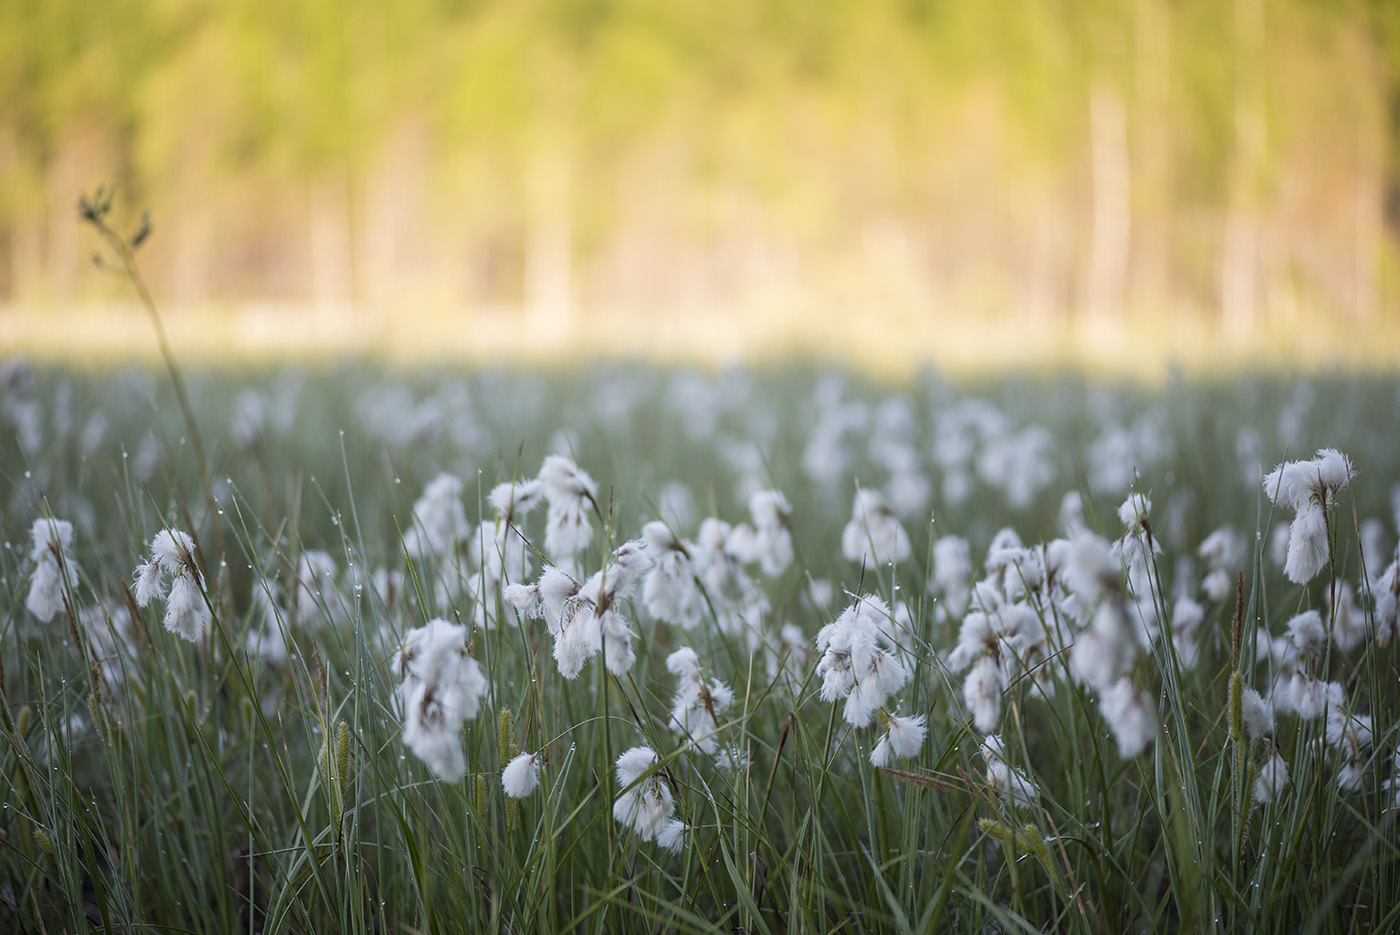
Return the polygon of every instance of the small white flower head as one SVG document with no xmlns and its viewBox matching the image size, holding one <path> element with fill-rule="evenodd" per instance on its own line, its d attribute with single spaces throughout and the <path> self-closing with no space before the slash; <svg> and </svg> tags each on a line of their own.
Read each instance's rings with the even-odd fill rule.
<svg viewBox="0 0 1400 935">
<path fill-rule="evenodd" d="M 533 619 L 542 617 L 543 611 L 540 593 L 540 588 L 538 584 L 532 585 L 514 583 L 506 585 L 503 589 L 502 596 L 504 601 L 514 607 L 526 617 Z"/>
<path fill-rule="evenodd" d="M 751 530 L 744 526 L 745 534 L 738 537 L 734 551 L 744 563 L 759 563 L 765 575 L 778 576 L 792 562 L 793 547 L 789 526 L 792 509 L 784 496 L 779 490 L 759 490 L 749 498 L 749 508 L 754 525 Z"/>
<path fill-rule="evenodd" d="M 47 622 L 63 610 L 65 586 L 70 592 L 76 585 L 76 578 L 70 556 L 74 529 L 71 523 L 46 517 L 35 519 L 31 529 L 32 548 L 30 555 L 35 564 L 26 606 L 39 621 Z"/>
<path fill-rule="evenodd" d="M 1257 740 L 1273 734 L 1275 727 L 1274 709 L 1267 704 L 1257 690 L 1246 686 L 1241 697 L 1243 719 L 1247 734 L 1251 740 Z"/>
<path fill-rule="evenodd" d="M 823 655 L 817 665 L 816 673 L 823 678 L 821 697 L 828 702 L 846 698 L 845 719 L 854 726 L 867 727 L 890 696 L 904 686 L 909 673 L 901 662 L 881 646 L 881 632 L 890 628 L 890 612 L 882 600 L 868 594 L 859 598 L 832 623 L 823 627 L 816 637 L 816 650 Z"/>
<path fill-rule="evenodd" d="M 442 779 L 453 783 L 464 775 L 466 767 L 460 736 L 465 721 L 476 717 L 489 686 L 480 666 L 467 652 L 465 626 L 434 618 L 424 626 L 410 631 L 394 661 L 394 668 L 403 677 L 398 692 L 404 704 L 405 716 L 402 741 Z"/>
<path fill-rule="evenodd" d="M 717 742 L 718 718 L 733 702 L 733 690 L 717 679 L 706 684 L 702 676 L 698 658 L 693 649 L 683 646 L 667 658 L 667 669 L 678 677 L 679 682 L 669 728 L 685 737 L 691 738 L 702 752 L 714 754 Z"/>
<path fill-rule="evenodd" d="M 1377 644 L 1383 647 L 1387 645 L 1400 621 L 1400 557 L 1388 565 L 1371 585 L 1374 602 L 1374 613 Z"/>
<path fill-rule="evenodd" d="M 1144 692 L 1137 692 L 1128 678 L 1119 680 L 1100 695 L 1100 709 L 1117 742 L 1120 756 L 1127 760 L 1142 753 L 1156 736 L 1158 725 L 1156 711 L 1151 705 L 1151 698 Z"/>
<path fill-rule="evenodd" d="M 1354 760 L 1347 760 L 1337 773 L 1337 783 L 1339 791 L 1346 792 L 1358 792 L 1364 787 L 1365 769 Z"/>
<path fill-rule="evenodd" d="M 138 606 L 145 607 L 149 605 L 152 600 L 163 600 L 167 594 L 163 581 L 163 572 L 160 565 L 156 560 L 138 565 L 134 572 L 135 584 L 133 595 Z"/>
<path fill-rule="evenodd" d="M 870 762 L 877 767 L 887 767 L 893 758 L 911 758 L 917 755 L 923 744 L 927 731 L 924 715 L 912 717 L 890 716 L 887 720 L 886 730 L 870 755 Z"/>
<path fill-rule="evenodd" d="M 1300 613 L 1291 618 L 1287 625 L 1288 634 L 1300 653 L 1307 656 L 1315 661 L 1320 659 L 1327 645 L 1327 636 L 1320 612 L 1314 609 Z"/>
<path fill-rule="evenodd" d="M 1319 449 L 1314 460 L 1319 486 L 1324 489 L 1333 492 L 1349 487 L 1351 481 L 1357 474 L 1349 458 L 1341 450 L 1329 449 Z"/>
<path fill-rule="evenodd" d="M 488 498 L 496 512 L 502 519 L 511 520 L 521 517 L 528 513 L 544 499 L 544 484 L 538 479 L 512 481 L 499 484 L 490 493 Z"/>
<path fill-rule="evenodd" d="M 656 521 L 647 524 L 643 529 L 643 539 L 656 562 L 643 585 L 643 599 L 649 613 L 656 619 L 676 624 L 685 629 L 693 628 L 701 619 L 703 610 L 703 597 L 696 581 L 695 572 L 690 553 L 685 544 L 664 522 Z"/>
<path fill-rule="evenodd" d="M 556 565 L 551 565 L 543 571 L 536 586 L 536 593 L 549 633 L 556 638 L 560 635 L 564 623 L 571 621 L 576 612 L 578 604 L 575 600 L 581 589 L 580 583 L 566 571 Z M 516 590 L 516 595 L 524 599 L 524 595 Z"/>
<path fill-rule="evenodd" d="M 1006 799 L 1013 805 L 1020 808 L 1033 808 L 1038 800 L 1038 788 L 1022 773 L 1006 763 L 1004 746 L 999 736 L 994 733 L 984 738 L 980 751 L 987 763 L 987 780 L 993 790 Z"/>
<path fill-rule="evenodd" d="M 410 529 L 405 531 L 404 544 L 409 554 L 417 559 L 448 554 L 459 545 L 467 542 L 471 534 L 471 526 L 466 516 L 462 502 L 463 482 L 453 475 L 444 472 L 431 481 L 413 507 L 413 523 Z"/>
<path fill-rule="evenodd" d="M 1288 529 L 1288 546 L 1284 569 L 1285 575 L 1292 581 L 1299 584 L 1305 584 L 1326 568 L 1329 553 L 1326 512 L 1322 506 L 1315 503 L 1308 503 L 1295 517 Z"/>
<path fill-rule="evenodd" d="M 1244 543 L 1238 530 L 1231 526 L 1222 526 L 1210 533 L 1198 546 L 1197 555 L 1209 569 L 1232 569 L 1238 566 L 1244 555 Z"/>
<path fill-rule="evenodd" d="M 569 458 L 558 454 L 546 457 L 539 474 L 549 506 L 545 541 L 546 551 L 557 560 L 577 555 L 592 541 L 593 531 L 587 511 L 589 506 L 596 503 L 596 483 Z"/>
<path fill-rule="evenodd" d="M 162 623 L 166 629 L 190 642 L 197 642 L 204 634 L 212 620 L 212 615 L 201 590 L 203 577 L 185 567 L 173 578 L 167 601 L 167 609 Z"/>
<path fill-rule="evenodd" d="M 1326 513 L 1338 490 L 1348 487 L 1356 472 L 1347 456 L 1334 449 L 1322 449 L 1312 461 L 1289 462 L 1280 465 L 1263 480 L 1265 493 L 1276 503 L 1294 510 L 1297 514 L 1289 529 L 1288 549 L 1285 564 L 1285 574 L 1291 581 L 1302 584 L 1310 580 L 1326 567 L 1328 552 Z"/>
<path fill-rule="evenodd" d="M 672 853 L 678 853 L 683 850 L 689 838 L 690 829 L 685 823 L 677 819 L 668 819 L 660 828 L 656 836 L 656 844 Z"/>
<path fill-rule="evenodd" d="M 981 658 L 968 674 L 963 689 L 965 702 L 973 718 L 974 727 L 981 733 L 988 734 L 996 731 L 1000 718 L 1002 694 L 1006 686 L 1006 677 L 996 659 L 989 654 Z"/>
<path fill-rule="evenodd" d="M 1151 508 L 1151 501 L 1140 492 L 1133 491 L 1118 508 L 1117 514 L 1127 534 L 1138 534 L 1143 530 L 1149 519 Z"/>
<path fill-rule="evenodd" d="M 135 598 L 139 606 L 147 606 L 152 599 L 167 598 L 167 607 L 163 622 L 166 629 L 192 642 L 201 638 L 212 620 L 212 614 L 203 594 L 204 579 L 194 560 L 194 539 L 181 531 L 161 530 L 152 539 L 150 560 L 136 568 Z M 172 576 L 168 599 L 163 581 L 166 574 Z"/>
<path fill-rule="evenodd" d="M 699 657 L 691 647 L 682 647 L 668 656 L 666 663 L 667 669 L 673 674 L 684 679 L 698 678 L 700 674 Z"/>
<path fill-rule="evenodd" d="M 674 803 L 671 791 L 662 774 L 654 769 L 658 761 L 656 753 L 648 747 L 640 746 L 629 749 L 620 755 L 615 764 L 617 781 L 622 790 L 614 802 L 613 815 L 618 822 L 629 827 L 644 840 L 654 840 L 662 830 L 674 811 Z"/>
<path fill-rule="evenodd" d="M 911 553 L 911 545 L 907 534 L 879 491 L 870 489 L 857 490 L 853 503 L 851 519 L 842 531 L 842 555 L 850 561 L 883 564 L 906 561 Z"/>
<path fill-rule="evenodd" d="M 1253 788 L 1253 799 L 1256 803 L 1265 804 L 1275 801 L 1288 785 L 1289 775 L 1286 761 L 1276 753 L 1260 767 Z"/>
<path fill-rule="evenodd" d="M 1328 698 L 1328 683 L 1310 677 L 1300 670 L 1296 670 L 1289 678 L 1281 680 L 1274 686 L 1271 699 L 1275 713 L 1292 713 L 1304 720 L 1313 720 L 1326 714 Z"/>
<path fill-rule="evenodd" d="M 537 753 L 522 752 L 512 759 L 502 771 L 502 784 L 505 794 L 515 799 L 523 799 L 535 791 L 539 784 L 541 768 L 541 756 Z"/>
<path fill-rule="evenodd" d="M 1124 616 L 1123 608 L 1115 601 L 1107 601 L 1100 605 L 1088 630 L 1078 635 L 1070 650 L 1070 673 L 1075 680 L 1102 692 L 1131 671 L 1137 653 L 1137 644 Z"/>
<path fill-rule="evenodd" d="M 1058 512 L 1058 528 L 1062 535 L 1068 539 L 1072 539 L 1087 528 L 1082 495 L 1078 490 L 1070 490 L 1063 495 Z"/>
<path fill-rule="evenodd" d="M 948 619 L 956 619 L 965 613 L 968 605 L 973 569 L 971 548 L 967 540 L 956 536 L 945 536 L 934 542 L 932 553 L 933 567 L 929 589 L 936 595 L 941 595 L 943 600 L 940 606 Z"/>
<path fill-rule="evenodd" d="M 1090 602 L 1097 601 L 1106 590 L 1116 590 L 1119 586 L 1119 564 L 1114 561 L 1109 542 L 1091 533 L 1083 533 L 1073 539 L 1067 565 L 1064 572 L 1064 583 L 1070 591 L 1080 595 Z"/>
<path fill-rule="evenodd" d="M 599 651 L 603 652 L 608 670 L 617 675 L 626 674 L 636 660 L 631 641 L 636 635 L 620 612 L 622 602 L 629 596 L 640 576 L 650 565 L 645 540 L 638 539 L 624 543 L 613 553 L 610 563 L 592 576 L 581 588 L 571 617 L 556 639 L 555 656 L 566 679 L 575 677 L 586 660 Z"/>
</svg>

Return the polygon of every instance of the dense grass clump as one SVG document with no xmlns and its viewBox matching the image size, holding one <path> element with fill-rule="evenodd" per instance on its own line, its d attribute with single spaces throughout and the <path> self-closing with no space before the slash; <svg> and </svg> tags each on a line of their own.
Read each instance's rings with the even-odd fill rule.
<svg viewBox="0 0 1400 935">
<path fill-rule="evenodd" d="M 237 932 L 486 931 L 1393 931 L 1399 923 L 1396 623 L 1399 387 L 1390 379 L 1247 380 L 1146 390 L 1059 380 L 953 386 L 933 377 L 893 389 L 811 371 L 392 374 L 364 368 L 185 375 L 193 427 L 161 383 L 139 371 L 85 375 L 8 363 L 0 401 L 0 930 Z"/>
</svg>

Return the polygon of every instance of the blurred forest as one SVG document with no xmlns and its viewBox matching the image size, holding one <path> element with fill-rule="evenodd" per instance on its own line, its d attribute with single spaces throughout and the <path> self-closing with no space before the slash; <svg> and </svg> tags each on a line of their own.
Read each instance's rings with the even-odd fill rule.
<svg viewBox="0 0 1400 935">
<path fill-rule="evenodd" d="M 153 284 L 172 306 L 272 302 L 313 309 L 438 307 L 506 310 L 540 326 L 586 321 L 595 308 L 664 316 L 763 303 L 873 304 L 950 314 L 1086 320 L 1176 314 L 1243 331 L 1312 314 L 1362 324 L 1398 316 L 1397 210 L 1400 199 L 1400 3 L 1384 0 L 450 0 L 6 0 L 0 7 L 0 305 L 54 305 L 109 300 L 121 287 L 89 272 L 93 241 L 77 222 L 78 195 L 115 182 L 134 216 L 149 206 L 156 230 L 142 257 Z"/>
</svg>

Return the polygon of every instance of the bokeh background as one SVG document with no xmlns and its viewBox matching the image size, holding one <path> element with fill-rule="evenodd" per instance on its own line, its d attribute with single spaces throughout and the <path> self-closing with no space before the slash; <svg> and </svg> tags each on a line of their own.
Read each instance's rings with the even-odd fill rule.
<svg viewBox="0 0 1400 935">
<path fill-rule="evenodd" d="M 1389 0 L 762 0 L 242 0 L 5 0 L 0 5 L 0 341 L 13 350 L 66 356 L 153 353 L 149 331 L 124 284 L 92 268 L 96 239 L 78 220 L 76 200 L 105 182 L 118 185 L 118 214 L 131 229 L 148 207 L 156 228 L 140 259 L 182 354 L 358 353 L 513 358 L 638 354 L 663 358 L 828 355 L 881 367 L 1082 364 L 1134 371 L 1174 361 L 1394 364 L 1400 356 L 1400 5 Z"/>
</svg>

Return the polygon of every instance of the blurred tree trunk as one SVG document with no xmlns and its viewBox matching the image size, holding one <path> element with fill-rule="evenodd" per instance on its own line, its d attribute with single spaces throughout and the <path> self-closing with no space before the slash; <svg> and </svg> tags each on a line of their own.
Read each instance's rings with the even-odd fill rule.
<svg viewBox="0 0 1400 935">
<path fill-rule="evenodd" d="M 1090 122 L 1093 214 L 1087 286 L 1087 301 L 1090 318 L 1095 324 L 1123 319 L 1131 230 L 1130 165 L 1125 108 L 1119 90 L 1101 83 L 1091 91 Z"/>
<path fill-rule="evenodd" d="M 309 250 L 312 302 L 317 317 L 331 316 L 350 307 L 353 299 L 352 290 L 353 265 L 348 173 L 344 166 L 337 165 L 321 169 L 311 178 L 309 196 Z"/>
<path fill-rule="evenodd" d="M 1130 248 L 1129 304 L 1136 309 L 1157 310 L 1167 307 L 1173 302 L 1169 260 L 1173 230 L 1172 168 L 1171 161 L 1171 118 L 1172 12 L 1165 0 L 1138 0 L 1135 7 L 1133 73 L 1134 100 L 1132 129 L 1134 226 Z"/>
<path fill-rule="evenodd" d="M 1384 155 L 1381 140 L 1366 128 L 1358 126 L 1355 191 L 1354 312 L 1358 322 L 1371 323 L 1377 316 L 1380 304 L 1379 285 L 1379 266 L 1383 248 L 1384 231 L 1383 216 L 1385 182 L 1383 172 Z"/>
<path fill-rule="evenodd" d="M 572 240 L 570 198 L 570 173 L 568 161 L 557 145 L 539 145 L 528 165 L 526 184 L 527 209 L 524 298 L 528 326 L 531 332 L 543 338 L 559 338 L 566 334 L 572 323 Z"/>
<path fill-rule="evenodd" d="M 1256 325 L 1259 290 L 1258 279 L 1260 253 L 1263 170 L 1266 141 L 1263 105 L 1264 41 L 1265 26 L 1263 0 L 1233 0 L 1234 39 L 1234 140 L 1230 166 L 1221 263 L 1220 297 L 1223 325 L 1228 333 L 1249 334 Z"/>
</svg>

